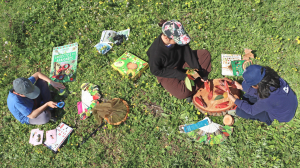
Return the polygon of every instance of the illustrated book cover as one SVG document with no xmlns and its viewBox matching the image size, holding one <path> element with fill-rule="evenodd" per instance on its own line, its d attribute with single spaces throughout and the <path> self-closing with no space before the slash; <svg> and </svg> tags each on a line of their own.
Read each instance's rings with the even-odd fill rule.
<svg viewBox="0 0 300 168">
<path fill-rule="evenodd" d="M 70 82 L 75 81 L 76 77 L 76 73 L 78 56 L 78 43 L 72 43 L 74 44 L 70 44 L 53 48 L 51 65 L 50 74 L 49 78 L 54 81 L 63 83 L 66 82 Z"/>
<path fill-rule="evenodd" d="M 148 63 L 132 54 L 128 52 L 126 52 L 122 55 L 111 65 L 113 69 L 114 69 L 118 71 L 123 75 L 128 75 L 130 78 L 135 80 L 136 79 L 141 76 L 141 73 L 147 69 L 149 65 L 148 64 Z"/>
</svg>

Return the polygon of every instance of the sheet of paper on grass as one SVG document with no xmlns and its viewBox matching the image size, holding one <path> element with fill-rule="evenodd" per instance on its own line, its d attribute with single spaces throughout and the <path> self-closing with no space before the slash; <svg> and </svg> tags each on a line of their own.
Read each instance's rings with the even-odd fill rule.
<svg viewBox="0 0 300 168">
<path fill-rule="evenodd" d="M 93 99 L 93 97 L 89 92 L 88 90 L 84 91 L 86 90 L 82 90 L 81 98 L 82 102 L 82 110 L 83 112 L 87 110 L 87 108 L 89 108 L 92 103 Z"/>
<path fill-rule="evenodd" d="M 52 144 L 56 142 L 56 129 L 51 130 L 47 131 L 46 132 L 46 142 L 44 143 L 51 144 Z"/>
<path fill-rule="evenodd" d="M 35 129 L 31 130 L 31 131 L 29 143 L 33 145 L 34 146 L 42 144 L 43 140 L 43 135 L 44 131 L 42 130 L 36 129 Z M 40 139 L 38 142 L 38 135 L 40 135 Z"/>
</svg>

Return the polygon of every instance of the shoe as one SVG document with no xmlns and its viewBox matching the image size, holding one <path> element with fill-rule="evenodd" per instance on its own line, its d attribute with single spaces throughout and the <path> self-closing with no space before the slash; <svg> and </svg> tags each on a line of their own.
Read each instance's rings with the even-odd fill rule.
<svg viewBox="0 0 300 168">
<path fill-rule="evenodd" d="M 190 103 L 192 102 L 192 97 L 190 96 L 191 97 L 187 97 L 186 100 L 189 104 Z"/>
<path fill-rule="evenodd" d="M 53 117 L 50 118 L 50 121 L 56 123 L 57 119 L 57 118 L 53 116 Z"/>
</svg>

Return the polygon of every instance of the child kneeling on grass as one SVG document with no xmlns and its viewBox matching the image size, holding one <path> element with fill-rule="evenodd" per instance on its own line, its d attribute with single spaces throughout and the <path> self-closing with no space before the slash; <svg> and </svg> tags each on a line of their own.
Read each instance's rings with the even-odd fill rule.
<svg viewBox="0 0 300 168">
<path fill-rule="evenodd" d="M 37 72 L 27 79 L 22 77 L 18 78 L 13 81 L 13 88 L 9 92 L 7 100 L 7 104 L 10 111 L 14 116 L 18 120 L 23 124 L 25 123 L 27 124 L 38 125 L 47 123 L 50 120 L 55 122 L 56 119 L 53 114 L 52 118 L 48 107 L 53 108 L 57 108 L 56 103 L 51 100 L 51 96 L 50 91 L 48 87 L 49 82 L 54 88 L 59 89 L 63 89 L 66 87 L 61 83 L 55 82 L 50 79 L 41 73 Z"/>
<path fill-rule="evenodd" d="M 237 99 L 228 93 L 229 97 L 237 106 L 236 115 L 246 119 L 258 120 L 265 123 L 269 125 L 276 119 L 280 122 L 289 122 L 294 117 L 298 104 L 297 98 L 294 92 L 284 80 L 278 76 L 278 75 L 274 70 L 269 67 L 264 67 L 257 65 L 251 65 L 245 69 L 243 76 L 244 80 L 242 84 L 235 82 L 237 88 L 246 92 L 241 100 Z"/>
</svg>

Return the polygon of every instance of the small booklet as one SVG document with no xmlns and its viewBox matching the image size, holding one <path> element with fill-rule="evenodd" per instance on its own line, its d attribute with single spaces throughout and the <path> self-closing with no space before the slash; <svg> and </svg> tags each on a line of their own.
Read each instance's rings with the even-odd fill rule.
<svg viewBox="0 0 300 168">
<path fill-rule="evenodd" d="M 48 147 L 50 149 L 54 152 L 56 153 L 63 143 L 66 140 L 73 130 L 73 129 L 64 123 L 63 122 L 59 124 L 56 128 L 56 142 L 51 144 L 50 143 L 52 142 L 48 141 L 44 142 L 44 146 Z"/>
<path fill-rule="evenodd" d="M 118 31 L 118 32 L 111 30 L 105 30 L 103 31 L 101 36 L 100 43 L 113 43 L 116 42 L 112 39 L 117 35 L 123 35 L 125 38 L 125 40 L 129 40 L 128 39 L 130 33 L 130 29 L 125 29 L 127 30 Z"/>
<path fill-rule="evenodd" d="M 99 43 L 94 46 L 98 51 L 99 53 L 103 55 L 107 53 L 107 52 L 111 50 L 112 46 L 107 43 Z"/>
<path fill-rule="evenodd" d="M 222 70 L 222 75 L 227 76 L 234 76 L 233 70 L 232 66 L 231 61 L 241 60 L 241 55 L 235 54 L 221 54 Z"/>
</svg>

